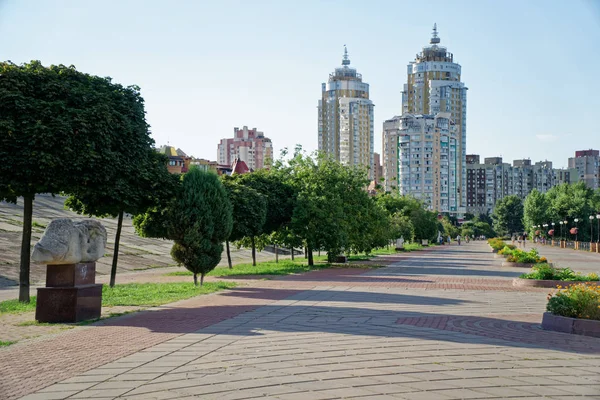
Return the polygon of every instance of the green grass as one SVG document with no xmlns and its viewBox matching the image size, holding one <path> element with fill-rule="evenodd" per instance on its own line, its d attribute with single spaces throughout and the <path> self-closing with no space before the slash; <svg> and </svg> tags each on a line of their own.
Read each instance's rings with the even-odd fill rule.
<svg viewBox="0 0 600 400">
<path fill-rule="evenodd" d="M 16 343 L 16 341 L 0 341 L 0 347 L 4 347 L 9 346 Z"/>
<path fill-rule="evenodd" d="M 193 282 L 174 282 L 172 283 L 136 283 L 117 285 L 113 288 L 107 286 L 103 286 L 102 301 L 103 306 L 155 306 L 189 298 L 199 295 L 206 294 L 229 288 L 236 287 L 235 283 L 229 282 L 214 282 L 206 283 L 202 286 L 195 287 Z"/>
<path fill-rule="evenodd" d="M 330 264 L 316 264 L 312 267 L 309 267 L 303 258 L 300 260 L 280 260 L 279 263 L 271 262 L 265 262 L 257 263 L 256 267 L 251 264 L 239 264 L 234 266 L 233 269 L 225 268 L 217 268 L 206 275 L 211 276 L 219 277 L 226 276 L 249 275 L 286 275 L 294 273 L 299 273 L 306 272 L 317 269 L 321 269 L 330 267 Z M 165 274 L 168 276 L 192 276 L 192 272 L 187 271 L 178 271 Z M 315 261 L 319 261 L 317 257 L 315 257 Z M 321 256 L 322 258 L 326 258 L 325 256 Z"/>
<path fill-rule="evenodd" d="M 47 228 L 46 227 L 46 225 L 44 225 L 35 221 L 32 222 L 32 227 L 43 229 Z"/>
<path fill-rule="evenodd" d="M 236 284 L 231 282 L 210 282 L 198 287 L 194 286 L 193 282 L 176 282 L 172 283 L 145 283 L 139 284 L 135 283 L 118 285 L 111 289 L 108 285 L 103 285 L 102 300 L 102 306 L 156 306 L 168 303 L 193 297 L 199 295 L 211 293 L 236 286 Z M 36 306 L 36 297 L 32 295 L 30 303 L 21 303 L 16 300 L 9 300 L 0 302 L 0 315 L 5 314 L 17 314 L 27 312 L 34 311 Z M 34 325 L 34 322 L 24 324 Z"/>
<path fill-rule="evenodd" d="M 35 310 L 36 304 L 36 296 L 31 296 L 31 303 L 22 303 L 15 299 L 13 300 L 8 300 L 0 302 L 0 314 L 18 314 Z"/>
</svg>

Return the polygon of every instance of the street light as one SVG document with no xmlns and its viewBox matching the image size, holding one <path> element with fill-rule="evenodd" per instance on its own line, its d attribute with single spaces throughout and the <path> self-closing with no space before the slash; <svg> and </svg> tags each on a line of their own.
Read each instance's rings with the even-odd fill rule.
<svg viewBox="0 0 600 400">
<path fill-rule="evenodd" d="M 562 242 L 563 236 L 563 221 L 559 221 L 560 227 L 560 239 Z"/>
<path fill-rule="evenodd" d="M 589 216 L 590 224 L 590 243 L 593 242 L 593 224 L 592 222 L 594 218 L 593 214 L 592 216 Z"/>
<path fill-rule="evenodd" d="M 577 224 L 579 220 L 578 218 L 575 218 L 574 221 L 576 225 L 576 241 L 578 241 L 578 228 Z"/>
<path fill-rule="evenodd" d="M 563 222 L 565 231 L 564 236 L 564 240 L 567 241 L 568 231 L 568 221 L 566 220 L 564 221 Z"/>
<path fill-rule="evenodd" d="M 600 242 L 600 214 L 597 214 L 596 217 L 598 224 L 598 238 L 597 242 Z"/>
</svg>

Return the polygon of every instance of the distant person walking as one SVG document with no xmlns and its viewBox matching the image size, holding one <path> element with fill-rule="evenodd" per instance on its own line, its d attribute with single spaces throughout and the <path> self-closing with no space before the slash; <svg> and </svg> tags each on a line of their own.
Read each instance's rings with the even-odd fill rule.
<svg viewBox="0 0 600 400">
<path fill-rule="evenodd" d="M 526 245 L 527 234 L 525 231 L 523 234 L 523 246 L 525 249 Z"/>
<path fill-rule="evenodd" d="M 459 246 L 461 245 L 461 236 L 459 235 L 457 235 L 456 240 Z"/>
</svg>

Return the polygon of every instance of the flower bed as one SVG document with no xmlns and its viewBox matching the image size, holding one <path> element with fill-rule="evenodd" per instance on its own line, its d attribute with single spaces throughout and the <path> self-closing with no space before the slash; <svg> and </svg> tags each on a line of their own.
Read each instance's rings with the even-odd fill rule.
<svg viewBox="0 0 600 400">
<path fill-rule="evenodd" d="M 547 307 L 548 312 L 544 314 L 542 325 L 544 329 L 589 336 L 600 337 L 600 286 L 594 284 L 580 283 L 565 288 L 561 288 L 558 292 L 549 295 Z"/>
<path fill-rule="evenodd" d="M 569 282 L 584 282 L 599 281 L 600 279 L 598 275 L 594 273 L 591 273 L 587 275 L 582 275 L 581 273 L 575 272 L 569 268 L 554 268 L 546 263 L 541 263 L 543 264 L 534 265 L 531 272 L 520 276 L 521 279 L 536 280 L 552 280 L 562 282 L 568 281 Z"/>
<path fill-rule="evenodd" d="M 492 252 L 496 253 L 500 250 L 504 248 L 506 246 L 505 242 L 501 239 L 497 238 L 490 238 L 492 239 L 488 239 L 488 243 L 490 246 L 492 250 Z"/>
</svg>

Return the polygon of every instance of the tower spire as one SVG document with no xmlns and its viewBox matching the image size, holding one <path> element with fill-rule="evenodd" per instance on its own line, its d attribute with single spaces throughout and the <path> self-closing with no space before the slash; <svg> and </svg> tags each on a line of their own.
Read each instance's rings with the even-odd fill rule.
<svg viewBox="0 0 600 400">
<path fill-rule="evenodd" d="M 343 66 L 347 66 L 350 65 L 350 60 L 348 56 L 348 53 L 346 45 L 344 43 L 344 54 L 343 58 L 342 63 Z"/>
<path fill-rule="evenodd" d="M 440 43 L 440 39 L 438 36 L 437 28 L 437 24 L 435 23 L 434 23 L 432 35 L 432 37 L 430 41 L 430 44 L 438 44 Z"/>
</svg>

